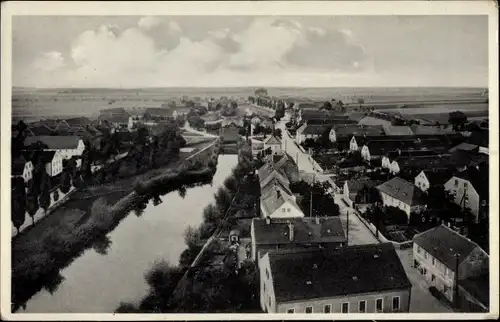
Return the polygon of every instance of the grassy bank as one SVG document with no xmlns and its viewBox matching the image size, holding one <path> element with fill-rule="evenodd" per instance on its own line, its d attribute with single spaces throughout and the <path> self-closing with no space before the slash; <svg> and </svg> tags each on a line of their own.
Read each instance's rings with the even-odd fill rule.
<svg viewBox="0 0 500 322">
<path fill-rule="evenodd" d="M 128 185 L 129 189 L 135 191 L 121 191 L 96 200 L 93 204 L 88 200 L 73 200 L 64 205 L 55 213 L 31 228 L 29 232 L 21 235 L 12 241 L 12 296 L 13 310 L 16 310 L 32 296 L 43 288 L 51 293 L 62 278 L 58 271 L 67 266 L 85 250 L 93 246 L 97 251 L 106 245 L 106 234 L 115 228 L 130 212 L 135 207 L 148 201 L 149 198 L 193 185 L 210 183 L 213 177 L 217 161 L 217 155 L 207 156 L 201 154 L 200 159 L 183 162 L 173 169 L 169 169 L 145 181 L 135 179 L 134 184 L 129 180 Z M 214 145 L 214 151 L 209 149 L 207 153 L 213 153 L 218 152 L 218 146 Z"/>
</svg>

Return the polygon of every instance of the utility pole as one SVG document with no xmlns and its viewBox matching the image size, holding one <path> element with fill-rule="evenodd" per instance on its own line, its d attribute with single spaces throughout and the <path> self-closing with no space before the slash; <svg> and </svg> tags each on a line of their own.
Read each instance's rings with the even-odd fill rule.
<svg viewBox="0 0 500 322">
<path fill-rule="evenodd" d="M 454 291 L 454 295 L 453 300 L 454 298 L 454 304 L 457 309 L 459 306 L 459 262 L 459 256 L 461 256 L 457 253 L 455 253 L 455 257 L 456 261 L 455 266 L 455 280 Z"/>
<path fill-rule="evenodd" d="M 313 187 L 310 192 L 310 217 L 314 216 L 313 215 L 313 208 L 312 204 L 313 206 L 312 200 L 313 192 L 315 181 L 315 174 L 313 174 Z"/>
<path fill-rule="evenodd" d="M 349 244 L 349 214 L 350 212 L 348 208 L 347 211 L 347 230 L 346 228 L 347 232 L 347 244 L 346 246 L 350 245 Z"/>
<path fill-rule="evenodd" d="M 296 156 L 296 160 L 297 168 L 299 165 L 299 163 L 298 160 L 299 162 L 298 158 L 299 154 L 297 151 Z"/>
</svg>

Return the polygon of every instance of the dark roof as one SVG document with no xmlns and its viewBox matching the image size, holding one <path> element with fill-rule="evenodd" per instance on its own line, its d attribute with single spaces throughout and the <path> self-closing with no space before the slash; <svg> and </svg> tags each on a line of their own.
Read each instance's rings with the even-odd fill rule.
<svg viewBox="0 0 500 322">
<path fill-rule="evenodd" d="M 319 225 L 316 221 L 316 218 L 310 217 L 304 217 L 302 218 L 272 218 L 270 224 L 267 224 L 265 219 L 259 218 L 253 219 L 256 244 L 261 245 L 288 244 L 300 244 L 338 242 L 345 242 L 346 236 L 341 221 L 339 217 L 318 217 Z M 288 223 L 292 223 L 294 230 L 294 242 L 290 241 L 289 236 L 289 228 Z"/>
<path fill-rule="evenodd" d="M 489 132 L 487 131 L 473 131 L 470 136 L 466 141 L 467 143 L 475 145 L 482 147 L 488 147 L 489 145 Z"/>
<path fill-rule="evenodd" d="M 265 142 L 264 143 L 269 145 L 272 144 L 281 144 L 281 143 L 280 139 L 273 135 L 272 135 L 263 141 Z"/>
<path fill-rule="evenodd" d="M 469 278 L 459 280 L 459 285 L 463 287 L 466 291 L 482 304 L 487 307 L 489 307 L 489 301 L 490 303 L 489 294 L 490 287 L 489 280 L 489 274 L 483 274 L 477 277 L 467 277 Z"/>
<path fill-rule="evenodd" d="M 413 124 L 410 127 L 412 131 L 415 135 L 442 135 L 455 134 L 457 133 L 450 128 L 445 128 L 434 126 L 429 126 Z"/>
<path fill-rule="evenodd" d="M 79 143 L 80 137 L 76 136 L 31 136 L 26 138 L 24 145 L 28 146 L 33 143 L 40 141 L 48 146 L 49 149 L 76 149 Z"/>
<path fill-rule="evenodd" d="M 412 135 L 414 134 L 409 126 L 399 126 L 389 125 L 385 125 L 384 128 L 385 133 L 388 135 Z"/>
<path fill-rule="evenodd" d="M 36 164 L 39 160 L 44 164 L 52 161 L 57 151 L 42 151 L 39 150 L 35 151 L 23 151 L 23 155 L 25 159 L 30 161 L 34 164 Z"/>
<path fill-rule="evenodd" d="M 336 250 L 312 250 L 278 251 L 269 253 L 270 266 L 273 277 L 275 298 L 277 302 L 282 302 L 323 298 L 354 294 L 386 291 L 398 289 L 407 289 L 412 286 L 406 274 L 393 245 L 389 243 L 367 245 L 351 246 Z"/>
<path fill-rule="evenodd" d="M 64 120 L 71 126 L 84 126 L 92 124 L 92 122 L 89 118 L 85 117 L 73 117 L 75 118 L 71 118 Z"/>
<path fill-rule="evenodd" d="M 382 119 L 369 116 L 367 116 L 358 121 L 358 124 L 369 125 L 390 125 L 391 123 L 390 121 L 384 120 Z"/>
<path fill-rule="evenodd" d="M 418 245 L 453 271 L 455 271 L 456 263 L 455 254 L 459 253 L 459 261 L 461 262 L 478 246 L 474 243 L 458 233 L 444 225 L 440 225 L 414 236 L 413 241 Z"/>
<path fill-rule="evenodd" d="M 478 152 L 462 150 L 459 149 L 452 152 L 450 157 L 453 163 L 457 165 L 457 167 L 470 166 L 474 167 L 483 163 L 487 163 L 489 159 L 487 155 Z"/>
<path fill-rule="evenodd" d="M 173 113 L 174 109 L 159 107 L 161 108 L 153 107 L 151 108 L 146 108 L 144 113 L 147 113 L 151 115 L 152 116 L 159 116 L 168 117 L 173 115 Z"/>
<path fill-rule="evenodd" d="M 127 113 L 123 114 L 101 114 L 98 118 L 99 121 L 107 121 L 111 123 L 128 123 L 129 117 L 130 115 Z"/>
<path fill-rule="evenodd" d="M 410 155 L 394 159 L 398 164 L 398 165 L 401 170 L 408 169 L 417 169 L 421 170 L 428 169 L 434 169 L 439 170 L 455 168 L 457 167 L 457 164 L 452 161 L 449 154 L 444 155 L 426 155 L 414 156 Z"/>
<path fill-rule="evenodd" d="M 126 113 L 125 109 L 122 107 L 118 107 L 116 108 L 111 108 L 101 109 L 100 112 L 101 114 L 118 113 Z"/>
<path fill-rule="evenodd" d="M 22 175 L 24 171 L 25 166 L 28 161 L 22 156 L 21 156 L 12 160 L 12 166 L 11 171 L 12 175 Z"/>
<path fill-rule="evenodd" d="M 384 130 L 382 126 L 378 126 L 376 125 L 372 126 L 368 126 L 355 124 L 349 125 L 341 125 L 335 126 L 335 133 L 337 138 L 342 137 L 347 137 L 351 138 L 353 136 L 369 136 L 376 137 L 384 135 Z"/>
<path fill-rule="evenodd" d="M 395 139 L 394 137 L 382 136 L 377 138 L 372 137 L 368 137 L 364 139 L 366 141 L 365 145 L 367 145 L 371 155 L 377 155 L 381 156 L 393 151 L 399 150 L 404 151 L 408 151 L 413 150 L 415 154 L 417 150 L 432 150 L 436 152 L 444 152 L 448 151 L 448 142 L 446 138 L 428 138 L 410 137 L 406 137 L 399 139 Z M 364 140 L 360 139 L 361 143 L 357 143 L 362 145 Z M 358 138 L 355 139 L 358 141 Z"/>
<path fill-rule="evenodd" d="M 308 124 L 304 124 L 296 131 L 300 134 L 307 135 L 313 134 L 316 135 L 320 135 L 324 133 L 325 131 L 329 131 L 334 126 L 332 125 L 326 125 L 320 124 L 322 125 L 314 124 L 312 125 Z"/>
<path fill-rule="evenodd" d="M 31 126 L 28 128 L 31 130 L 32 134 L 36 136 L 50 135 L 55 132 L 54 131 L 45 125 L 41 124 L 43 125 Z"/>
<path fill-rule="evenodd" d="M 411 206 L 416 205 L 420 205 L 424 203 L 424 193 L 418 187 L 411 183 L 399 177 L 395 177 L 390 180 L 376 187 L 378 190 L 387 194 L 394 198 L 403 202 Z"/>
<path fill-rule="evenodd" d="M 461 150 L 477 152 L 479 151 L 479 147 L 476 145 L 464 142 L 461 143 L 449 149 L 449 152 L 453 152 L 456 150 Z"/>
<path fill-rule="evenodd" d="M 292 194 L 291 190 L 289 188 L 284 181 L 279 179 L 275 176 L 273 176 L 273 178 L 267 182 L 266 183 L 265 185 L 261 187 L 261 196 L 266 197 L 270 195 L 276 188 L 278 188 L 287 194 L 291 196 Z"/>
</svg>

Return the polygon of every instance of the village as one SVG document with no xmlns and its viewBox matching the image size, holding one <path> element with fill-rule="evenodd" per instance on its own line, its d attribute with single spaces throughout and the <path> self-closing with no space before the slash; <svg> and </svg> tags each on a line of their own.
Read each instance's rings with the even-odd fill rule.
<svg viewBox="0 0 500 322">
<path fill-rule="evenodd" d="M 224 184 L 228 192 L 224 210 L 213 211 L 221 218 L 206 216 L 204 224 L 190 236 L 185 267 L 168 296 L 168 310 L 190 312 L 194 307 L 186 305 L 186 285 L 196 286 L 196 275 L 208 269 L 232 271 L 251 280 L 246 285 L 254 290 L 240 300 L 251 302 L 248 309 L 272 313 L 470 312 L 487 312 L 489 305 L 489 266 L 488 243 L 489 197 L 488 120 L 469 120 L 463 112 L 453 111 L 439 122 L 404 117 L 402 112 L 410 106 L 399 106 L 390 111 L 365 104 L 362 98 L 348 104 L 336 99 L 319 102 L 270 97 L 264 88 L 245 98 L 182 98 L 152 109 L 102 108 L 97 119 L 81 117 L 13 124 L 12 197 L 12 232 L 15 237 L 72 198 L 71 194 L 92 185 L 111 184 L 116 180 L 133 177 L 174 160 L 182 159 L 217 144 L 222 154 L 238 154 L 238 164 Z"/>
</svg>

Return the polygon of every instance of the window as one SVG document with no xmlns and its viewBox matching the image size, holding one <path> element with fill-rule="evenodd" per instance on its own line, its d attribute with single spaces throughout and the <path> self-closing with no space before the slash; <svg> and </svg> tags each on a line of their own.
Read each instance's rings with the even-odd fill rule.
<svg viewBox="0 0 500 322">
<path fill-rule="evenodd" d="M 287 309 L 287 313 L 292 314 L 294 313 L 294 309 L 292 307 L 291 309 Z"/>
<path fill-rule="evenodd" d="M 383 310 L 383 299 L 381 298 L 377 299 L 376 300 L 376 311 L 378 312 L 382 312 Z"/>
<path fill-rule="evenodd" d="M 263 287 L 263 291 L 265 294 L 266 290 L 266 285 L 264 282 Z"/>
<path fill-rule="evenodd" d="M 291 212 L 291 208 L 287 208 L 287 212 Z"/>
<path fill-rule="evenodd" d="M 266 276 L 268 280 L 269 278 L 269 272 L 267 268 L 266 270 Z"/>
<path fill-rule="evenodd" d="M 344 313 L 348 313 L 349 311 L 349 303 L 345 302 L 347 303 L 342 303 L 341 308 L 341 312 Z"/>
<path fill-rule="evenodd" d="M 425 259 L 428 259 L 428 254 L 425 250 L 424 252 L 424 255 Z"/>
<path fill-rule="evenodd" d="M 433 273 L 431 276 L 431 281 L 434 282 L 435 282 L 435 276 Z"/>
<path fill-rule="evenodd" d="M 313 313 L 313 307 L 311 306 L 307 306 L 305 309 L 305 313 L 309 314 L 312 313 Z"/>
<path fill-rule="evenodd" d="M 445 276 L 448 276 L 449 275 L 449 271 L 447 267 L 445 267 Z"/>
<path fill-rule="evenodd" d="M 432 264 L 434 267 L 436 262 L 434 256 L 432 259 Z"/>
<path fill-rule="evenodd" d="M 455 179 L 454 185 L 457 187 L 458 185 L 458 180 Z"/>
<path fill-rule="evenodd" d="M 366 311 L 366 301 L 359 301 L 359 312 L 361 313 L 365 313 Z"/>
<path fill-rule="evenodd" d="M 331 305 L 327 304 L 329 305 L 324 305 L 324 313 L 331 313 Z"/>
<path fill-rule="evenodd" d="M 282 208 L 282 212 L 286 212 L 286 209 L 284 208 Z"/>
<path fill-rule="evenodd" d="M 417 253 L 420 253 L 421 249 L 420 246 L 417 246 Z"/>
<path fill-rule="evenodd" d="M 400 300 L 399 296 L 395 296 L 394 298 L 393 296 L 392 303 L 392 307 L 393 311 L 399 310 L 400 308 Z"/>
<path fill-rule="evenodd" d="M 272 300 L 270 296 L 269 297 L 268 301 L 269 299 L 269 307 L 273 306 L 272 305 Z"/>
</svg>

